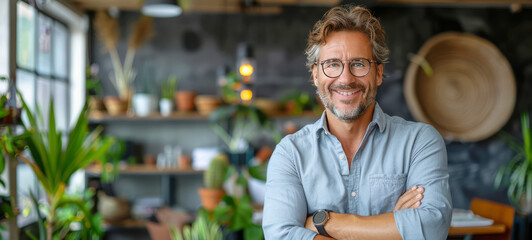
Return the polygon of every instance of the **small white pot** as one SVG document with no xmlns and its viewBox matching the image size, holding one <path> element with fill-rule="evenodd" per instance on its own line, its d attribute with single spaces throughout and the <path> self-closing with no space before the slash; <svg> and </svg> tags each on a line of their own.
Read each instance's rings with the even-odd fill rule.
<svg viewBox="0 0 532 240">
<path fill-rule="evenodd" d="M 173 101 L 170 99 L 162 98 L 161 100 L 160 98 L 159 104 L 160 112 L 162 116 L 166 116 L 170 115 L 173 109 Z"/>
<path fill-rule="evenodd" d="M 146 94 L 140 93 L 134 95 L 132 100 L 135 113 L 138 116 L 147 116 L 151 113 L 155 111 L 156 105 L 156 100 L 154 96 L 150 94 Z"/>
</svg>

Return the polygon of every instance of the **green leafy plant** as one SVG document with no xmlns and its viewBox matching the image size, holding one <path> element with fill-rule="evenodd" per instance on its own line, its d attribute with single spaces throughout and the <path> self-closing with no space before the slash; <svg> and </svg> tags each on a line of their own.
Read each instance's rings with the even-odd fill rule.
<svg viewBox="0 0 532 240">
<path fill-rule="evenodd" d="M 191 226 L 187 225 L 183 226 L 183 235 L 179 230 L 174 227 L 171 228 L 171 232 L 173 240 L 222 240 L 223 238 L 222 232 L 219 225 L 214 221 L 211 220 L 208 215 L 208 212 L 204 210 L 200 210 L 196 219 Z"/>
<path fill-rule="evenodd" d="M 106 136 L 102 139 L 109 139 L 114 142 L 109 148 L 109 150 L 102 156 L 98 159 L 102 167 L 101 180 L 103 183 L 107 183 L 111 182 L 116 181 L 119 175 L 119 168 L 118 166 L 126 150 L 126 145 L 124 140 L 117 139 L 110 136 Z M 104 140 L 104 141 L 98 141 L 99 147 L 103 147 L 108 142 Z"/>
<path fill-rule="evenodd" d="M 312 110 L 316 115 L 320 115 L 323 111 L 323 110 L 315 98 L 311 98 L 309 94 L 305 92 L 301 92 L 298 90 L 291 90 L 284 95 L 281 99 L 281 104 L 283 104 L 287 111 L 292 115 L 297 116 L 302 114 L 304 110 Z"/>
<path fill-rule="evenodd" d="M 164 81 L 161 85 L 161 98 L 168 99 L 172 100 L 174 98 L 174 94 L 177 88 L 178 84 L 178 80 L 176 76 L 170 76 L 167 81 Z"/>
<path fill-rule="evenodd" d="M 527 201 L 532 201 L 532 134 L 530 124 L 529 112 L 523 112 L 521 115 L 521 124 L 523 141 L 522 142 L 507 133 L 501 132 L 500 135 L 517 154 L 515 156 L 508 164 L 501 166 L 497 173 L 495 180 L 495 187 L 499 188 L 500 186 L 508 187 L 507 195 L 514 203 L 518 203 L 522 196 L 525 196 Z"/>
<path fill-rule="evenodd" d="M 247 194 L 239 198 L 233 196 L 227 195 L 222 199 L 222 203 L 214 210 L 214 218 L 220 225 L 225 226 L 228 232 L 234 232 L 243 231 L 243 235 L 245 240 L 260 240 L 264 238 L 263 233 L 262 227 L 252 222 L 253 209 L 251 203 L 251 199 Z"/>
<path fill-rule="evenodd" d="M 25 138 L 32 160 L 21 154 L 16 154 L 20 157 L 31 167 L 40 183 L 45 190 L 47 199 L 49 204 L 49 210 L 46 217 L 46 239 L 51 240 L 55 231 L 55 225 L 58 224 L 57 212 L 65 200 L 63 198 L 66 186 L 73 174 L 104 155 L 112 144 L 114 140 L 109 138 L 103 140 L 98 137 L 103 128 L 99 127 L 90 133 L 88 126 L 88 116 L 87 105 L 84 106 L 74 126 L 69 133 L 67 142 L 63 143 L 63 139 L 62 132 L 56 129 L 55 120 L 55 115 L 53 99 L 49 102 L 50 109 L 48 123 L 46 130 L 40 127 L 44 125 L 39 108 L 37 107 L 37 116 L 32 113 L 21 96 L 23 107 L 27 120 L 24 124 L 24 129 L 28 133 Z M 100 141 L 104 141 L 103 145 Z"/>
<path fill-rule="evenodd" d="M 213 130 L 224 142 L 227 146 L 229 151 L 233 153 L 243 152 L 247 150 L 249 142 L 259 135 L 261 132 L 265 131 L 269 132 L 276 142 L 280 141 L 281 136 L 275 129 L 271 120 L 266 114 L 256 107 L 251 105 L 237 104 L 233 105 L 229 105 L 216 109 L 209 117 L 213 124 L 211 125 Z M 223 125 L 228 126 L 228 130 L 221 126 Z"/>
<path fill-rule="evenodd" d="M 22 151 L 26 145 L 25 144 L 24 139 L 26 135 L 25 133 L 18 135 L 13 133 L 12 128 L 8 125 L 2 125 L 0 128 L 0 176 L 4 171 L 9 160 L 10 161 L 15 161 L 17 153 Z M 20 123 L 17 114 L 14 114 L 19 111 L 7 105 L 8 100 L 7 93 L 2 93 L 0 96 L 0 123 Z M 5 218 L 10 219 L 15 218 L 15 211 L 14 211 L 16 204 L 9 195 L 0 195 L 0 220 Z M 0 187 L 6 189 L 6 183 L 0 177 Z M 5 231 L 8 229 L 4 226 L 0 224 L 0 231 Z M 0 77 L 0 81 L 6 81 L 7 77 Z M 0 234 L 0 240 L 3 238 Z"/>
<path fill-rule="evenodd" d="M 103 95 L 103 90 L 101 85 L 101 81 L 95 74 L 91 69 L 91 66 L 87 66 L 86 69 L 86 79 L 85 84 L 87 92 L 87 95 L 92 96 L 97 96 L 102 97 Z"/>
<path fill-rule="evenodd" d="M 87 189 L 82 197 L 75 194 L 71 196 L 63 196 L 58 203 L 58 208 L 56 209 L 57 223 L 54 230 L 54 237 L 58 239 L 90 239 L 95 240 L 103 238 L 103 231 L 101 227 L 102 216 L 98 213 L 92 215 L 91 210 L 94 204 L 91 200 L 94 195 L 94 189 Z M 28 231 L 26 233 L 32 240 L 45 240 L 45 225 L 42 220 L 42 216 L 40 210 L 36 211 L 38 218 L 39 237 L 38 238 L 32 233 Z M 49 209 L 38 203 L 34 195 L 30 193 L 33 204 L 36 209 L 41 209 L 45 212 L 49 211 Z"/>
<path fill-rule="evenodd" d="M 238 102 L 239 98 L 238 91 L 238 89 L 240 89 L 242 85 L 241 81 L 238 80 L 234 71 L 231 72 L 227 74 L 226 73 L 223 83 L 220 83 L 220 87 L 222 95 L 224 102 L 233 104 L 234 103 Z"/>
</svg>

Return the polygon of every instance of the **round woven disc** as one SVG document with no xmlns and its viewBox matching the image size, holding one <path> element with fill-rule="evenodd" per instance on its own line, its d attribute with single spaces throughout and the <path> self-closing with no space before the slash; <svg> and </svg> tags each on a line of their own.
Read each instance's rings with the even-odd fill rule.
<svg viewBox="0 0 532 240">
<path fill-rule="evenodd" d="M 479 141 L 492 135 L 505 125 L 514 110 L 516 94 L 515 80 L 511 67 L 507 60 L 493 44 L 486 40 L 470 34 L 454 33 L 450 32 L 437 35 L 425 43 L 418 53 L 420 57 L 424 58 L 431 66 L 433 74 L 429 77 L 417 62 L 413 61 L 410 65 L 405 76 L 404 90 L 408 106 L 416 120 L 428 123 L 435 127 L 445 139 L 464 141 Z"/>
</svg>

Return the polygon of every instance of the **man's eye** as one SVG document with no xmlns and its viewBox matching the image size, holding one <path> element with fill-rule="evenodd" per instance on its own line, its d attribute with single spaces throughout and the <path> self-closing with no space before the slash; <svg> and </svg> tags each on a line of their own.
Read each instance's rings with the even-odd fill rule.
<svg viewBox="0 0 532 240">
<path fill-rule="evenodd" d="M 325 64 L 326 68 L 340 68 L 341 66 L 341 64 L 337 62 L 326 62 Z"/>
<path fill-rule="evenodd" d="M 352 62 L 351 65 L 352 67 L 359 68 L 363 68 L 367 65 L 363 62 L 355 61 L 356 62 Z"/>
</svg>

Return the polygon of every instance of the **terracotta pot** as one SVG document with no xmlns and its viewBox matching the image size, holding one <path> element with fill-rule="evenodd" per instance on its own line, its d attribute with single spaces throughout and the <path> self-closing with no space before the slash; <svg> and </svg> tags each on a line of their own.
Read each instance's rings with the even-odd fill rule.
<svg viewBox="0 0 532 240">
<path fill-rule="evenodd" d="M 156 158 L 156 156 L 152 155 L 145 155 L 144 158 L 144 164 L 148 166 L 155 166 L 157 161 Z"/>
<path fill-rule="evenodd" d="M 102 98 L 97 96 L 89 96 L 89 108 L 91 112 L 94 111 L 105 111 L 105 109 L 104 102 Z"/>
<path fill-rule="evenodd" d="M 204 115 L 208 115 L 218 108 L 222 102 L 221 98 L 217 96 L 205 95 L 200 95 L 196 97 L 195 101 L 196 109 L 197 107 L 199 113 Z"/>
<path fill-rule="evenodd" d="M 108 222 L 117 222 L 129 218 L 130 216 L 131 205 L 126 199 L 117 197 L 112 197 L 108 196 L 103 192 L 99 191 L 98 194 L 98 204 L 97 208 L 99 213 L 101 213 L 104 219 Z"/>
<path fill-rule="evenodd" d="M 104 99 L 105 107 L 106 107 L 109 114 L 113 116 L 121 115 L 125 115 L 128 109 L 128 101 L 126 100 L 121 99 L 117 97 L 107 97 Z"/>
<path fill-rule="evenodd" d="M 211 211 L 215 209 L 221 201 L 224 195 L 225 195 L 225 191 L 222 189 L 214 189 L 200 188 L 199 190 L 198 188 L 198 193 L 201 199 L 202 205 L 206 210 Z"/>
<path fill-rule="evenodd" d="M 175 99 L 178 110 L 183 111 L 194 111 L 195 105 L 196 92 L 190 91 L 177 91 L 175 94 Z"/>
<path fill-rule="evenodd" d="M 181 155 L 181 156 L 179 160 L 179 168 L 185 170 L 192 169 L 191 162 L 191 157 L 187 155 Z"/>
</svg>

